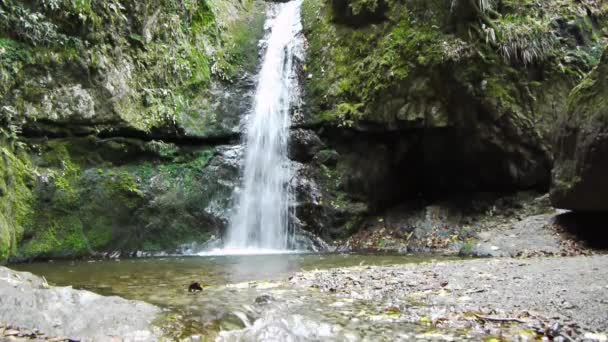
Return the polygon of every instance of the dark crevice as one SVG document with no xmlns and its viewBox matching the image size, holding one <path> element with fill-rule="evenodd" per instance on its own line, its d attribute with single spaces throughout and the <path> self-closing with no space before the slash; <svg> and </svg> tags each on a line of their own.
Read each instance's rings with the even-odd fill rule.
<svg viewBox="0 0 608 342">
<path fill-rule="evenodd" d="M 556 217 L 555 224 L 561 232 L 584 244 L 585 247 L 603 250 L 608 250 L 608 231 L 606 228 L 606 223 L 608 220 L 608 213 L 602 212 L 567 212 Z"/>
<path fill-rule="evenodd" d="M 495 193 L 509 193 L 520 190 L 536 190 L 542 192 L 547 190 L 550 177 L 550 166 L 542 164 L 532 164 L 508 154 L 492 144 L 480 144 L 475 135 L 468 131 L 452 127 L 432 128 L 404 129 L 396 131 L 358 131 L 350 129 L 337 128 L 333 129 L 325 128 L 320 134 L 326 145 L 336 150 L 349 170 L 344 181 L 345 190 L 354 197 L 363 199 L 371 205 L 370 209 L 375 210 L 392 206 L 408 200 L 441 198 L 449 194 L 490 192 Z M 517 165 L 509 164 L 508 160 Z"/>
<path fill-rule="evenodd" d="M 146 141 L 159 140 L 180 145 L 226 145 L 238 143 L 241 137 L 240 133 L 227 133 L 223 135 L 201 137 L 199 136 L 186 135 L 182 129 L 176 127 L 171 129 L 153 129 L 147 132 L 130 127 L 118 126 L 107 123 L 101 125 L 93 126 L 84 124 L 80 125 L 76 124 L 65 124 L 49 121 L 40 120 L 36 124 L 24 126 L 21 134 L 24 138 L 33 139 L 45 138 L 50 139 L 81 138 L 83 137 L 94 136 L 101 139 L 116 138 L 128 138 Z"/>
</svg>

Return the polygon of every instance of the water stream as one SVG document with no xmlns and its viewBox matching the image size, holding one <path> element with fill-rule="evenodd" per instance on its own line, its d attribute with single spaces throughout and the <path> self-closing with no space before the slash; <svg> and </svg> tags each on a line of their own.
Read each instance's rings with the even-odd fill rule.
<svg viewBox="0 0 608 342">
<path fill-rule="evenodd" d="M 291 108 L 299 101 L 299 88 L 295 65 L 296 59 L 301 58 L 303 53 L 303 42 L 300 14 L 301 0 L 296 0 L 286 3 L 272 4 L 269 10 L 266 26 L 268 33 L 262 42 L 265 51 L 259 75 L 252 111 L 247 120 L 242 189 L 238 190 L 235 211 L 230 223 L 224 244 L 225 250 L 232 251 L 254 250 L 273 251 L 292 248 L 290 228 L 290 209 L 293 196 L 289 185 L 292 175 L 287 154 Z"/>
</svg>

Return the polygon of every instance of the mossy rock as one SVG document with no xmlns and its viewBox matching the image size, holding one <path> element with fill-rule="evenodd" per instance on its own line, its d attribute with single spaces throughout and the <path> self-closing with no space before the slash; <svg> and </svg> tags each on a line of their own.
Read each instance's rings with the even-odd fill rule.
<svg viewBox="0 0 608 342">
<path fill-rule="evenodd" d="M 0 141 L 0 263 L 4 262 L 16 252 L 18 243 L 22 237 L 25 227 L 29 221 L 31 213 L 31 205 L 33 200 L 31 191 L 32 175 L 34 171 L 26 157 L 21 153 L 16 153 L 7 141 Z M 4 132 L 0 128 L 0 133 Z"/>
<path fill-rule="evenodd" d="M 238 172 L 229 165 L 227 174 L 220 155 L 212 147 L 184 148 L 159 142 L 142 144 L 148 154 L 143 154 L 138 158 L 132 158 L 131 150 L 112 146 L 113 156 L 106 160 L 106 151 L 97 145 L 105 143 L 89 138 L 51 140 L 37 146 L 43 152 L 41 158 L 34 158 L 39 173 L 34 190 L 35 200 L 33 204 L 31 215 L 16 253 L 12 253 L 14 260 L 87 256 L 117 251 L 128 254 L 140 251 L 155 253 L 176 251 L 184 243 L 203 243 L 222 232 L 226 223 L 225 213 L 229 207 L 232 193 L 230 182 L 236 180 Z M 132 146 L 133 142 L 126 140 L 118 147 Z"/>
<path fill-rule="evenodd" d="M 350 27 L 334 23 L 332 1 L 305 0 L 303 7 L 304 31 L 309 43 L 307 64 L 304 68 L 305 105 L 303 124 L 324 129 L 323 138 L 348 161 L 365 160 L 365 165 L 352 164 L 351 189 L 360 196 L 370 198 L 415 196 L 413 192 L 470 191 L 501 191 L 512 189 L 548 189 L 552 163 L 549 132 L 557 117 L 557 111 L 566 107 L 567 94 L 577 83 L 581 74 L 593 66 L 598 46 L 602 44 L 601 31 L 607 19 L 597 13 L 591 26 L 586 11 L 577 4 L 563 6 L 557 1 L 550 1 L 541 6 L 533 3 L 511 1 L 487 11 L 489 18 L 482 18 L 475 13 L 464 16 L 447 1 L 386 1 L 384 14 L 388 20 L 361 27 Z M 341 130 L 357 134 L 350 146 L 339 140 Z M 566 18 L 569 26 L 581 28 L 576 30 L 563 29 L 558 22 L 547 18 Z M 369 148 L 358 148 L 357 141 L 369 139 Z M 371 169 L 361 177 L 354 177 L 361 169 Z M 578 39 L 573 32 L 579 32 L 585 39 Z M 492 27 L 483 21 L 492 20 Z M 594 5 L 592 11 L 602 11 Z"/>
<path fill-rule="evenodd" d="M 265 2 L 248 0 L 239 2 L 220 0 L 181 3 L 164 1 L 126 1 L 120 6 L 104 2 L 58 2 L 53 4 L 13 1 L 0 4 L 4 19 L 0 24 L 0 78 L 3 82 L 0 88 L 1 107 L 13 113 L 10 123 L 40 135 L 61 136 L 80 135 L 84 126 L 90 131 L 128 129 L 140 135 L 159 130 L 170 136 L 212 137 L 232 135 L 244 110 L 235 100 L 249 97 L 251 84 L 243 81 L 256 70 L 259 58 L 257 41 L 263 36 Z"/>
<path fill-rule="evenodd" d="M 547 191 L 551 181 L 551 132 L 559 115 L 567 105 L 567 94 L 598 61 L 598 53 L 604 46 L 602 36 L 607 24 L 604 8 L 600 5 L 584 6 L 575 2 L 547 1 L 540 3 L 505 0 L 481 13 L 466 6 L 469 1 L 419 0 L 383 1 L 382 20 L 356 23 L 341 20 L 332 0 L 304 0 L 302 10 L 304 33 L 308 41 L 307 60 L 302 69 L 305 104 L 299 125 L 316 129 L 326 149 L 336 151 L 336 160 L 327 165 L 321 152 L 307 164 L 305 174 L 316 180 L 321 199 L 314 198 L 301 205 L 303 214 L 310 218 L 310 227 L 328 222 L 334 217 L 332 237 L 358 230 L 362 221 L 346 222 L 334 219 L 340 216 L 334 207 L 349 208 L 361 204 L 366 208 L 353 216 L 372 215 L 409 200 L 434 199 L 453 193 L 497 192 L 533 189 Z M 342 8 L 356 6 L 371 9 L 380 1 L 340 1 Z"/>
<path fill-rule="evenodd" d="M 556 161 L 553 173 L 553 186 L 551 192 L 551 198 L 553 205 L 559 208 L 581 211 L 608 211 L 608 181 L 605 177 L 608 173 L 608 50 L 605 51 L 600 63 L 581 84 L 574 89 L 569 98 L 568 111 L 562 115 L 556 127 L 555 138 L 555 151 Z"/>
</svg>

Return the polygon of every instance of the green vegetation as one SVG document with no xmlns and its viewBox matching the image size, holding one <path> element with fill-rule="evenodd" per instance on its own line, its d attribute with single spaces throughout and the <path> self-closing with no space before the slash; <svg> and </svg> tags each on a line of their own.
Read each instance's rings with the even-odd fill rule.
<svg viewBox="0 0 608 342">
<path fill-rule="evenodd" d="M 309 42 L 308 61 L 305 71 L 309 76 L 306 87 L 311 120 L 328 122 L 341 126 L 356 126 L 359 121 L 391 122 L 395 121 L 418 122 L 441 126 L 455 122 L 448 110 L 454 106 L 446 94 L 451 89 L 476 90 L 478 82 L 488 82 L 487 94 L 470 94 L 474 97 L 484 96 L 504 109 L 495 116 L 506 114 L 529 118 L 534 112 L 522 104 L 531 103 L 544 94 L 532 84 L 565 84 L 570 88 L 597 62 L 602 43 L 600 27 L 606 17 L 600 8 L 594 8 L 596 24 L 591 24 L 591 18 L 581 15 L 585 9 L 573 3 L 566 6 L 557 0 L 541 6 L 531 1 L 504 1 L 499 10 L 493 1 L 453 0 L 451 4 L 440 1 L 384 1 L 387 19 L 379 23 L 365 23 L 362 17 L 356 28 L 335 23 L 334 19 L 342 13 L 334 13 L 325 0 L 305 0 L 303 11 L 304 27 Z M 378 6 L 376 1 L 347 1 L 353 13 L 361 10 L 372 11 Z M 562 27 L 567 20 L 572 32 L 580 32 L 580 36 L 574 36 Z M 535 77 L 535 72 L 550 76 Z"/>
<path fill-rule="evenodd" d="M 317 102 L 313 104 L 320 120 L 330 120 L 337 119 L 339 125 L 351 126 L 358 120 L 370 116 L 372 110 L 384 92 L 389 91 L 392 84 L 401 82 L 409 77 L 415 64 L 430 65 L 437 62 L 439 50 L 433 49 L 439 44 L 440 34 L 433 31 L 415 29 L 411 22 L 413 16 L 407 8 L 403 8 L 399 11 L 395 10 L 397 18 L 390 18 L 399 24 L 394 26 L 386 24 L 355 30 L 333 25 L 331 21 L 331 15 L 322 1 L 309 0 L 304 3 L 303 14 L 304 23 L 309 41 L 309 57 L 306 71 L 312 75 L 312 80 L 306 83 L 308 96 Z"/>
<path fill-rule="evenodd" d="M 556 34 L 550 24 L 547 20 L 539 20 L 534 18 L 511 15 L 507 15 L 500 21 L 498 29 L 501 34 L 498 51 L 506 61 L 519 62 L 525 65 L 541 63 L 545 61 L 556 52 L 557 39 Z M 493 42 L 497 43 L 495 36 L 487 38 Z"/>
<path fill-rule="evenodd" d="M 475 248 L 477 242 L 474 240 L 469 240 L 465 242 L 464 242 L 461 247 L 459 251 L 459 254 L 465 256 L 473 255 Z"/>
<path fill-rule="evenodd" d="M 0 139 L 0 263 L 6 261 L 10 255 L 14 254 L 24 231 L 24 226 L 28 223 L 31 213 L 30 205 L 32 201 L 32 195 L 30 189 L 32 175 L 33 171 L 27 159 L 21 151 L 15 152 L 4 139 Z"/>
</svg>

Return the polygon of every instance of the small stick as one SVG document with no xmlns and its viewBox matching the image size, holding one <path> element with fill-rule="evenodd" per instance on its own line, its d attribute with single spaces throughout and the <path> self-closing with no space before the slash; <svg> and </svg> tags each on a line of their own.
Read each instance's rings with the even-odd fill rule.
<svg viewBox="0 0 608 342">
<path fill-rule="evenodd" d="M 484 316 L 477 314 L 475 314 L 476 317 L 482 320 L 488 321 L 503 322 L 510 322 L 525 323 L 527 322 L 517 318 L 506 318 L 494 317 Z"/>
</svg>

